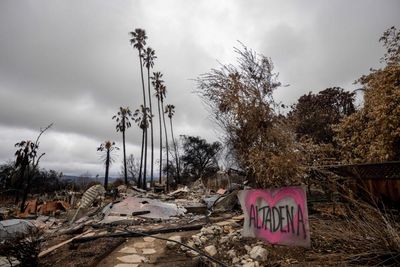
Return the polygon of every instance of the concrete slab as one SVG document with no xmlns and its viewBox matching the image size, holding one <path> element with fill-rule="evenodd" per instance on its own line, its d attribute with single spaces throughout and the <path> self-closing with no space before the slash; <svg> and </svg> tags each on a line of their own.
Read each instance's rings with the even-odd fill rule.
<svg viewBox="0 0 400 267">
<path fill-rule="evenodd" d="M 132 215 L 133 212 L 145 211 L 149 211 L 150 213 L 137 216 L 140 217 L 158 219 L 167 220 L 172 218 L 170 217 L 178 217 L 182 215 L 186 212 L 186 209 L 177 206 L 176 204 L 163 202 L 159 200 L 155 199 L 134 197 L 128 197 L 120 202 L 113 205 L 110 211 L 110 214 L 115 214 Z M 103 221 L 107 221 L 106 219 L 111 216 L 107 216 Z"/>
<path fill-rule="evenodd" d="M 130 255 L 123 256 L 121 257 L 117 257 L 118 260 L 123 262 L 124 263 L 138 263 L 147 262 L 148 260 L 148 259 L 142 256 L 136 254 L 132 254 Z"/>
<path fill-rule="evenodd" d="M 121 253 L 125 253 L 132 254 L 137 253 L 137 252 L 136 248 L 128 246 L 127 247 L 123 247 L 121 250 L 117 251 Z"/>
<path fill-rule="evenodd" d="M 145 255 L 151 255 L 156 253 L 156 250 L 151 248 L 146 248 L 142 249 L 142 254 Z"/>
<path fill-rule="evenodd" d="M 154 242 L 155 238 L 151 237 L 145 237 L 142 239 L 146 242 Z"/>
<path fill-rule="evenodd" d="M 132 245 L 136 248 L 140 248 L 141 249 L 145 248 L 149 248 L 153 247 L 153 243 L 147 242 L 136 242 Z"/>
</svg>

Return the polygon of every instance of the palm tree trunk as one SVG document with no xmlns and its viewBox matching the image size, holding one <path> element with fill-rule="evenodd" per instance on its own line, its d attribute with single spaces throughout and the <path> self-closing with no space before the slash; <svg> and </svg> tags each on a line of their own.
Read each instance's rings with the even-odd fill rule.
<svg viewBox="0 0 400 267">
<path fill-rule="evenodd" d="M 150 89 L 150 68 L 147 68 L 148 72 L 148 92 L 149 100 L 150 114 L 151 118 L 150 123 L 151 129 L 150 127 L 151 133 L 151 175 L 151 187 L 153 187 L 153 179 L 154 175 L 153 171 L 154 159 L 154 142 L 153 123 L 153 118 L 152 105 Z"/>
<path fill-rule="evenodd" d="M 179 160 L 177 150 L 177 148 L 174 137 L 172 123 L 172 117 L 170 117 L 170 121 L 171 135 L 173 142 L 175 155 L 176 167 L 177 179 L 177 183 L 180 183 L 180 175 L 179 164 Z"/>
<path fill-rule="evenodd" d="M 143 68 L 142 63 L 142 59 L 141 54 L 139 49 L 140 68 L 141 72 L 141 76 L 142 84 L 144 108 L 146 109 L 147 105 L 146 104 L 146 97 L 144 81 Z M 145 137 L 144 140 L 142 139 L 145 143 L 144 145 L 145 151 L 144 155 L 145 163 L 143 167 L 144 172 L 143 181 L 145 181 L 146 168 L 147 168 L 146 164 L 147 154 L 147 130 L 144 130 Z M 147 114 L 148 113 L 144 112 L 144 120 L 147 121 Z M 142 154 L 143 152 L 143 143 L 142 145 Z M 145 185 L 143 182 L 143 187 L 144 189 Z"/>
<path fill-rule="evenodd" d="M 160 108 L 160 100 L 158 97 L 158 105 L 159 123 L 159 127 L 160 131 L 159 135 L 160 143 L 160 160 L 159 177 L 159 182 L 161 185 L 162 181 L 162 120 Z"/>
<path fill-rule="evenodd" d="M 144 164 L 143 181 L 143 189 L 146 190 L 147 188 L 146 175 L 147 177 L 146 173 L 147 165 L 147 127 L 144 129 L 145 133 L 145 143 L 146 145 L 144 149 L 145 149 Z"/>
<path fill-rule="evenodd" d="M 110 159 L 110 151 L 111 150 L 107 149 L 106 165 L 105 171 L 105 175 L 104 186 L 105 190 L 107 190 L 108 184 L 109 167 Z"/>
<path fill-rule="evenodd" d="M 165 136 L 166 149 L 167 167 L 167 174 L 166 172 L 167 177 L 166 186 L 166 190 L 169 191 L 169 170 L 169 153 L 168 142 L 168 138 L 166 126 L 165 119 L 165 114 L 163 111 L 163 120 Z M 164 106 L 163 101 L 161 101 L 162 108 Z"/>
<path fill-rule="evenodd" d="M 128 184 L 127 173 L 126 155 L 125 136 L 125 128 L 122 132 L 123 138 L 123 153 L 124 167 L 124 171 L 125 185 L 127 185 Z M 125 118 L 123 118 L 123 125 L 125 125 Z"/>
<path fill-rule="evenodd" d="M 142 129 L 142 141 L 141 154 L 140 167 L 139 172 L 139 176 L 137 186 L 139 188 L 141 188 L 142 185 L 141 180 L 142 182 L 142 177 L 143 161 L 144 144 L 144 138 L 145 136 L 144 129 Z"/>
</svg>

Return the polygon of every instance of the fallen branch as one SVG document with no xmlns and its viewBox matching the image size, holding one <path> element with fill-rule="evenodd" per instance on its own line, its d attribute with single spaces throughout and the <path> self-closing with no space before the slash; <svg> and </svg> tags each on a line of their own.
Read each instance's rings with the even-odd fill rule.
<svg viewBox="0 0 400 267">
<path fill-rule="evenodd" d="M 141 232 L 123 232 L 107 234 L 94 236 L 76 238 L 71 241 L 74 243 L 83 243 L 101 238 L 114 237 L 140 237 L 144 235 L 153 235 L 163 233 L 179 232 L 184 231 L 200 230 L 204 225 L 200 224 L 195 224 L 197 225 L 189 225 L 176 227 L 162 228 Z"/>
<path fill-rule="evenodd" d="M 79 235 L 65 241 L 51 247 L 46 250 L 39 253 L 38 257 L 40 258 L 45 256 L 51 252 L 73 241 L 78 238 L 83 237 L 83 236 L 92 232 L 93 231 L 89 230 Z"/>
</svg>

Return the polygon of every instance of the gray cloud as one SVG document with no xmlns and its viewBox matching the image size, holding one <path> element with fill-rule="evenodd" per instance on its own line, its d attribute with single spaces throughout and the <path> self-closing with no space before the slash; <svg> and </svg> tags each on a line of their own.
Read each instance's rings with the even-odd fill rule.
<svg viewBox="0 0 400 267">
<path fill-rule="evenodd" d="M 13 157 L 13 144 L 22 139 L 32 139 L 37 135 L 37 130 L 51 122 L 56 122 L 53 128 L 43 139 L 41 149 L 47 153 L 41 165 L 77 175 L 86 171 L 102 174 L 102 167 L 95 149 L 103 140 L 112 139 L 120 143 L 121 135 L 115 132 L 114 123 L 111 118 L 120 106 L 129 106 L 133 110 L 139 106 L 142 100 L 139 64 L 136 51 L 130 46 L 128 32 L 138 27 L 145 28 L 149 37 L 148 44 L 156 50 L 157 58 L 154 71 L 163 71 L 168 91 L 166 102 L 177 106 L 174 121 L 176 137 L 182 134 L 199 135 L 211 141 L 218 140 L 218 134 L 206 109 L 193 91 L 196 85 L 192 79 L 218 65 L 217 60 L 223 63 L 233 63 L 236 56 L 232 49 L 238 39 L 256 51 L 272 58 L 282 82 L 290 85 L 275 92 L 276 99 L 289 104 L 308 91 L 318 91 L 330 86 L 342 86 L 349 89 L 354 88 L 352 82 L 373 67 L 379 67 L 379 59 L 383 52 L 378 40 L 383 31 L 392 25 L 400 26 L 400 5 L 398 1 L 286 1 L 282 2 L 250 1 L 121 1 L 70 1 L 60 0 L 22 1 L 3 0 L 0 4 L 0 138 L 3 149 L 0 153 L 0 162 Z M 128 152 L 139 156 L 141 133 L 137 127 L 133 126 L 127 134 Z M 117 163 L 112 170 L 115 175 L 120 170 Z M 158 148 L 158 134 L 155 139 Z"/>
</svg>

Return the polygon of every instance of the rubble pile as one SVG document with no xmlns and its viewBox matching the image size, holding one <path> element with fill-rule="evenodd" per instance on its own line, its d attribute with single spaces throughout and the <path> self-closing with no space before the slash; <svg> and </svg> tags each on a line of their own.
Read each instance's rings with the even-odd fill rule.
<svg viewBox="0 0 400 267">
<path fill-rule="evenodd" d="M 109 247 L 110 252 L 106 252 L 101 246 L 106 245 L 105 240 L 116 240 L 116 246 L 126 238 L 134 236 L 130 232 L 140 232 L 152 235 L 156 233 L 178 233 L 170 237 L 171 241 L 165 242 L 165 249 L 178 254 L 183 251 L 191 257 L 198 256 L 198 253 L 181 245 L 182 241 L 192 234 L 188 234 L 184 239 L 179 235 L 179 231 L 198 231 L 204 225 L 212 221 L 221 221 L 227 217 L 217 217 L 219 212 L 230 211 L 237 203 L 236 190 L 221 190 L 217 193 L 208 189 L 198 179 L 190 189 L 186 185 L 170 193 L 146 191 L 135 187 L 122 185 L 110 192 L 106 192 L 102 185 L 94 185 L 83 193 L 77 192 L 64 192 L 54 198 L 44 196 L 31 198 L 27 203 L 24 212 L 20 213 L 15 207 L 3 207 L 0 211 L 1 216 L 4 221 L 0 221 L 0 236 L 6 236 L 11 238 L 17 234 L 21 236 L 28 235 L 31 228 L 37 229 L 42 233 L 40 239 L 41 246 L 38 257 L 51 265 L 52 259 L 63 257 L 61 261 L 69 261 L 76 248 L 81 247 L 77 251 L 83 255 L 90 251 L 90 247 L 96 248 L 100 250 L 92 255 L 109 253 L 117 247 Z M 234 264 L 252 263 L 256 266 L 263 261 L 263 257 L 257 257 L 253 260 L 246 251 L 240 249 L 239 243 L 240 239 L 239 225 L 236 220 L 231 220 L 228 225 L 214 225 L 204 228 L 187 243 L 191 247 L 195 247 L 213 257 L 220 257 L 228 259 L 231 264 L 231 255 L 235 252 Z M 0 253 L 0 260 L 6 259 Z M 229 255 L 221 252 L 231 251 Z M 90 262 L 91 258 L 84 260 Z"/>
<path fill-rule="evenodd" d="M 201 229 L 199 233 L 194 235 L 186 241 L 186 245 L 206 252 L 209 255 L 221 259 L 230 266 L 238 266 L 255 267 L 262 266 L 267 262 L 268 256 L 268 251 L 264 242 L 258 241 L 259 242 L 249 241 L 248 238 L 241 237 L 241 226 L 234 220 L 230 220 L 206 226 Z M 199 257 L 198 253 L 181 245 L 180 250 L 187 255 L 191 257 Z"/>
</svg>

